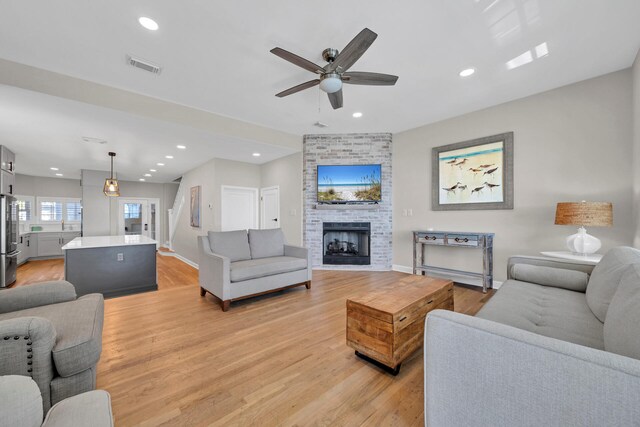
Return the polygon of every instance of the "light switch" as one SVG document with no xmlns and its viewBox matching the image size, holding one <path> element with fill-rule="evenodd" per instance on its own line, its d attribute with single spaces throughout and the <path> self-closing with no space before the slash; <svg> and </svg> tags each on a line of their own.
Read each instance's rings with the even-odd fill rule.
<svg viewBox="0 0 640 427">
<path fill-rule="evenodd" d="M 413 212 L 412 209 L 408 209 L 408 216 L 411 216 L 409 217 L 413 216 Z"/>
<path fill-rule="evenodd" d="M 118 253 L 117 256 L 117 261 L 124 261 L 124 254 L 122 253 Z"/>
<path fill-rule="evenodd" d="M 402 216 L 406 217 L 408 214 L 408 213 L 407 209 L 403 209 L 402 214 Z"/>
</svg>

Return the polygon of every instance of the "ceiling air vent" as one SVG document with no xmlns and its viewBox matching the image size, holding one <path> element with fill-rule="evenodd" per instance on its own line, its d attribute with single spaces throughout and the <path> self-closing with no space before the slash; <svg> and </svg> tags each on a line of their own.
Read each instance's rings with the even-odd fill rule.
<svg viewBox="0 0 640 427">
<path fill-rule="evenodd" d="M 313 125 L 320 128 L 325 128 L 329 126 L 328 124 L 323 123 L 319 121 L 318 121 L 313 124 Z"/>
<path fill-rule="evenodd" d="M 127 59 L 128 64 L 134 67 L 156 74 L 160 74 L 161 70 L 161 67 L 149 61 L 140 58 L 128 54 Z"/>
</svg>

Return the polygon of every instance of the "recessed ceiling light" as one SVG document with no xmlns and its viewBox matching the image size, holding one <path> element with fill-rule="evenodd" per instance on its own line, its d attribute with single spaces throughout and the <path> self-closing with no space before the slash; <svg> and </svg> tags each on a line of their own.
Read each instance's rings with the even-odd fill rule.
<svg viewBox="0 0 640 427">
<path fill-rule="evenodd" d="M 474 74 L 476 70 L 473 68 L 469 68 L 461 71 L 459 74 L 462 77 L 468 77 Z"/>
<path fill-rule="evenodd" d="M 157 166 L 164 166 L 164 163 L 157 163 Z"/>
<path fill-rule="evenodd" d="M 149 30 L 154 31 L 158 30 L 159 26 L 156 21 L 150 18 L 146 17 L 140 17 L 138 21 L 139 21 L 140 25 Z"/>
<path fill-rule="evenodd" d="M 139 181 L 145 181 L 145 179 L 144 178 L 140 178 Z"/>
<path fill-rule="evenodd" d="M 154 169 L 150 169 L 150 172 L 155 172 L 158 170 Z"/>
<path fill-rule="evenodd" d="M 165 158 L 169 159 L 173 159 L 174 157 L 170 155 L 166 155 Z"/>
<path fill-rule="evenodd" d="M 51 167 L 50 169 L 54 171 L 58 171 L 60 169 L 56 167 Z"/>
<path fill-rule="evenodd" d="M 177 145 L 176 147 L 179 149 L 186 149 L 186 146 L 182 145 Z"/>
<path fill-rule="evenodd" d="M 261 155 L 261 153 L 255 152 L 252 154 L 254 157 L 260 157 Z"/>
<path fill-rule="evenodd" d="M 57 173 L 54 175 L 59 176 L 63 176 L 63 174 L 61 173 Z"/>
<path fill-rule="evenodd" d="M 148 173 L 144 174 L 145 177 L 151 177 L 152 175 Z"/>
<path fill-rule="evenodd" d="M 355 112 L 351 115 L 355 118 L 359 118 L 362 117 L 363 114 L 360 112 Z"/>
</svg>

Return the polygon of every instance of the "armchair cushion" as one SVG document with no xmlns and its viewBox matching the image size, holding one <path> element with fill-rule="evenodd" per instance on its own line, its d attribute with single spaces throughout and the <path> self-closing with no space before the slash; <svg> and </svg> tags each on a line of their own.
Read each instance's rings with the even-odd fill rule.
<svg viewBox="0 0 640 427">
<path fill-rule="evenodd" d="M 253 229 L 249 230 L 249 242 L 251 250 L 251 258 L 254 259 L 284 256 L 284 247 L 285 243 L 282 229 L 278 228 L 277 229 L 257 230 Z"/>
<path fill-rule="evenodd" d="M 0 315 L 0 320 L 30 316 L 41 317 L 50 321 L 55 329 L 55 344 L 52 350 L 52 354 L 56 369 L 59 375 L 63 377 L 68 377 L 88 369 L 95 365 L 99 359 L 101 351 L 104 303 L 102 294 L 88 294 L 73 301 L 52 305 L 46 305 Z"/>
<path fill-rule="evenodd" d="M 11 375 L 0 376 L 0 405 L 0 424 L 8 426 L 39 427 L 41 425 L 43 416 L 43 408 L 42 399 L 39 388 L 29 376 Z"/>
<path fill-rule="evenodd" d="M 640 250 L 628 247 L 616 247 L 607 252 L 593 270 L 586 292 L 587 303 L 595 315 L 601 322 L 605 322 L 607 311 L 623 275 L 630 264 L 640 263 Z"/>
<path fill-rule="evenodd" d="M 72 301 L 76 299 L 76 294 L 74 286 L 70 283 L 65 281 L 50 281 L 11 289 L 3 290 L 0 299 L 0 313 L 7 313 L 45 305 L 54 304 L 62 302 Z"/>
<path fill-rule="evenodd" d="M 579 292 L 586 292 L 589 275 L 583 272 L 565 269 L 527 264 L 514 264 L 511 268 L 511 277 L 519 281 L 535 283 L 540 285 L 557 287 Z"/>
<path fill-rule="evenodd" d="M 307 267 L 307 259 L 284 256 L 277 256 L 279 257 L 264 258 L 241 261 L 231 263 L 231 270 L 230 274 L 231 282 L 237 282 L 284 273 L 306 269 Z"/>
<path fill-rule="evenodd" d="M 208 234 L 210 248 L 212 252 L 229 258 L 231 262 L 251 259 L 251 254 L 246 230 L 236 230 L 238 231 L 218 232 L 209 231 Z"/>
<path fill-rule="evenodd" d="M 604 325 L 604 344 L 606 350 L 615 353 L 640 360 L 640 333 L 638 333 L 638 325 L 640 325 L 640 264 L 629 266 L 621 281 L 609 307 Z"/>
<path fill-rule="evenodd" d="M 95 390 L 70 397 L 57 403 L 50 409 L 42 426 L 43 427 L 91 426 L 94 427 L 112 427 L 114 423 L 111 406 L 111 401 L 109 393 L 103 390 Z"/>
</svg>

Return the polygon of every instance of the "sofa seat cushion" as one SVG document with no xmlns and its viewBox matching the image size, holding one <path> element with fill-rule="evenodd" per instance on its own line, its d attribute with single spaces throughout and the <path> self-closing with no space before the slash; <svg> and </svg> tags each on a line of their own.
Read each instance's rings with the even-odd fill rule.
<svg viewBox="0 0 640 427">
<path fill-rule="evenodd" d="M 0 320 L 28 316 L 42 317 L 50 321 L 56 332 L 56 342 L 52 350 L 52 354 L 56 370 L 60 376 L 65 377 L 71 376 L 95 366 L 100 357 L 102 346 L 102 334 L 104 311 L 104 302 L 102 294 L 89 294 L 69 302 L 47 305 L 8 313 L 0 314 Z"/>
<path fill-rule="evenodd" d="M 604 349 L 603 324 L 594 315 L 587 304 L 585 294 L 563 289 L 514 280 L 507 280 L 477 315 L 478 317 L 504 324 L 545 336 L 562 340 L 598 349 Z"/>
<path fill-rule="evenodd" d="M 211 251 L 216 254 L 224 256 L 229 258 L 231 263 L 232 262 L 251 259 L 251 254 L 249 244 L 247 230 L 239 230 L 235 231 L 219 232 L 208 231 L 208 237 Z"/>
<path fill-rule="evenodd" d="M 273 275 L 302 270 L 307 268 L 307 259 L 284 256 L 264 258 L 233 262 L 230 266 L 230 278 L 231 282 L 238 282 Z"/>
</svg>

